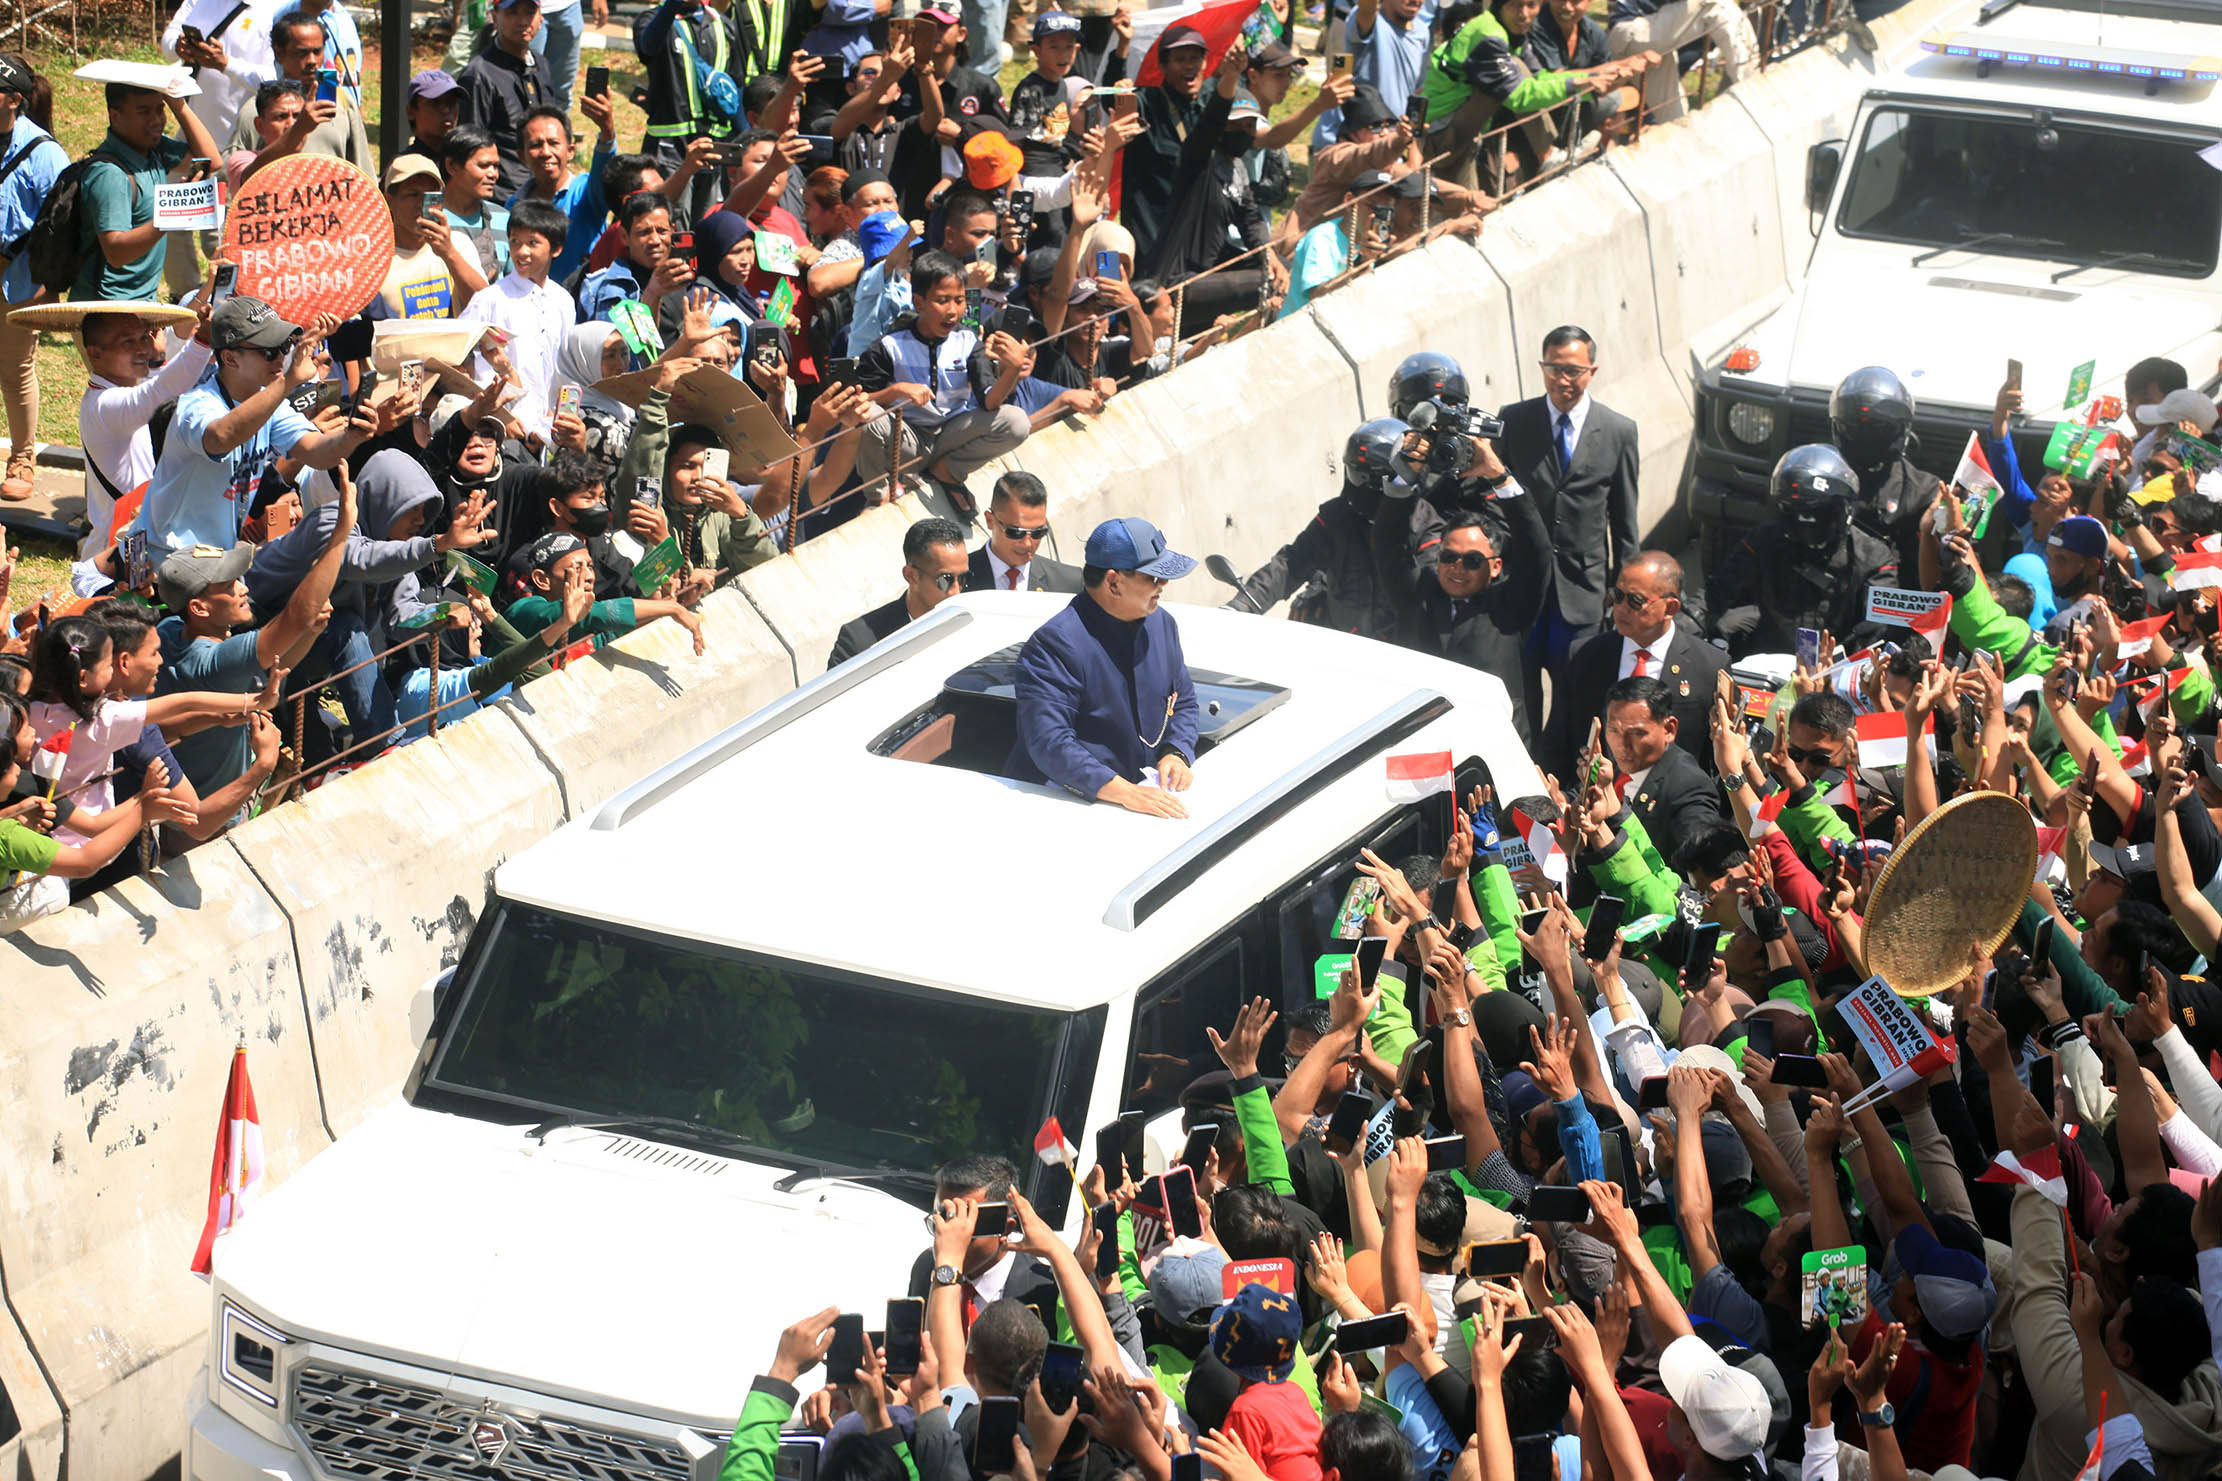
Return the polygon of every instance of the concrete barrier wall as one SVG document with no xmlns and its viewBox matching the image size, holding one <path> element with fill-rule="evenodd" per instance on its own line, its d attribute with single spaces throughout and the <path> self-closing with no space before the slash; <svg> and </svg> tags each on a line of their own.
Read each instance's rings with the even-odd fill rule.
<svg viewBox="0 0 2222 1481">
<path fill-rule="evenodd" d="M 706 655 L 663 622 L 165 868 L 0 942 L 0 1079 L 13 1112 L 0 1132 L 0 1183 L 14 1215 L 0 1230 L 8 1320 L 0 1320 L 0 1375 L 27 1428 L 0 1456 L 15 1477 L 139 1481 L 176 1453 L 184 1388 L 202 1359 L 210 1297 L 185 1271 L 205 1211 L 206 1174 L 230 1052 L 245 1035 L 276 1179 L 397 1093 L 415 1047 L 408 1018 L 416 988 L 457 956 L 499 861 L 823 668 L 839 625 L 898 593 L 901 531 L 930 510 L 911 498 L 866 513 L 705 603 Z M 1034 436 L 1002 465 L 1035 471 L 1051 489 L 1057 558 L 1078 563 L 1080 537 L 1101 517 L 1141 512 L 1165 527 L 1176 547 L 1253 566 L 1294 534 L 1339 484 L 1342 441 L 1361 418 L 1384 414 L 1388 371 L 1413 348 L 1442 348 L 1461 359 L 1483 406 L 1539 394 L 1540 337 L 1558 322 L 1580 322 L 1600 341 L 1598 395 L 1642 427 L 1644 524 L 1669 513 L 1689 446 L 1693 342 L 1748 324 L 1802 274 L 1809 239 L 1799 198 L 1807 144 L 1841 130 L 1877 62 L 1840 45 L 1782 63 L 1696 115 L 1508 205 L 1474 244 L 1446 239 L 1108 405 L 1103 415 Z M 1877 27 L 1888 62 L 1960 0 L 1918 0 Z M 1175 589 L 1174 599 L 1218 603 L 1225 590 L 1198 573 Z M 995 467 L 972 480 L 984 502 Z"/>
</svg>

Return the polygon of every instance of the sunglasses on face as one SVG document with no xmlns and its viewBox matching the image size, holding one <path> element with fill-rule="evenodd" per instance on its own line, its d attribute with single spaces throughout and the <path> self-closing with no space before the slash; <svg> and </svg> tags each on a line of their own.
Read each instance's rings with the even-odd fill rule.
<svg viewBox="0 0 2222 1481">
<path fill-rule="evenodd" d="M 1811 750 L 1794 746 L 1786 746 L 1786 752 L 1790 759 L 1802 768 L 1810 766 L 1828 767 L 1835 765 L 1835 757 L 1829 752 L 1818 750 Z"/>
<path fill-rule="evenodd" d="M 1615 605 L 1624 606 L 1635 612 L 1640 612 L 1650 605 L 1652 600 L 1649 596 L 1629 591 L 1623 588 L 1614 587 L 1611 593 L 1612 600 Z"/>
<path fill-rule="evenodd" d="M 1013 527 L 1005 525 L 1001 527 L 1003 535 L 1008 539 L 1014 541 L 1038 541 L 1047 535 L 1047 526 L 1030 528 Z"/>
<path fill-rule="evenodd" d="M 1477 571 L 1482 569 L 1488 564 L 1490 557 L 1480 552 L 1446 553 L 1440 557 L 1443 564 L 1459 566 L 1468 571 Z"/>
<path fill-rule="evenodd" d="M 944 572 L 933 575 L 932 581 L 937 590 L 947 593 L 964 578 L 964 573 L 960 572 L 955 573 Z"/>
</svg>

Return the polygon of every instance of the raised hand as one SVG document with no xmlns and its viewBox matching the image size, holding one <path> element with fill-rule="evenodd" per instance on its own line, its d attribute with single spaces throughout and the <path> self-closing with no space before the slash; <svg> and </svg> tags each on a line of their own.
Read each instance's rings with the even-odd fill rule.
<svg viewBox="0 0 2222 1481">
<path fill-rule="evenodd" d="M 1230 1035 L 1225 1038 L 1207 1024 L 1205 1032 L 1213 1048 L 1229 1071 L 1238 1080 L 1257 1074 L 1258 1056 L 1264 1037 L 1279 1017 L 1268 998 L 1261 996 L 1253 999 L 1240 1009 Z"/>
</svg>

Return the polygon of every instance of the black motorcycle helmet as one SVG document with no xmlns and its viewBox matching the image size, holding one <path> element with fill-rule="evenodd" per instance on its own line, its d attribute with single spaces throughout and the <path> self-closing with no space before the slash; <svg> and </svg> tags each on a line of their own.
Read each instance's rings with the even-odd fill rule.
<svg viewBox="0 0 2222 1481">
<path fill-rule="evenodd" d="M 1838 449 L 1827 444 L 1807 444 L 1790 450 L 1777 463 L 1770 478 L 1770 491 L 1787 537 L 1798 544 L 1815 549 L 1832 548 L 1848 525 L 1851 501 L 1859 491 L 1856 473 Z"/>
<path fill-rule="evenodd" d="M 1346 442 L 1343 458 L 1345 488 L 1368 488 L 1379 492 L 1399 472 L 1398 455 L 1409 429 L 1404 421 L 1391 417 L 1370 419 L 1352 432 Z"/>
<path fill-rule="evenodd" d="M 1873 366 L 1857 370 L 1845 378 L 1831 395 L 1830 410 L 1833 443 L 1855 469 L 1878 469 L 1902 456 L 1914 420 L 1915 400 L 1898 376 L 1885 367 Z"/>
<path fill-rule="evenodd" d="M 1407 420 L 1413 407 L 1430 399 L 1463 406 L 1469 401 L 1468 383 L 1461 368 L 1453 358 L 1437 352 L 1419 352 L 1405 358 L 1392 375 L 1389 387 L 1391 416 Z"/>
</svg>

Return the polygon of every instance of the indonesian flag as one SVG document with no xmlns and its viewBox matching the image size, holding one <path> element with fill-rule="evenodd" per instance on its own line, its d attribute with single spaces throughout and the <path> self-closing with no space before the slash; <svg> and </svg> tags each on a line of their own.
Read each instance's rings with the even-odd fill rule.
<svg viewBox="0 0 2222 1481">
<path fill-rule="evenodd" d="M 2148 619 L 2124 625 L 2119 632 L 2116 651 L 2118 660 L 2129 660 L 2141 656 L 2150 650 L 2153 639 L 2171 617 L 2166 612 Z"/>
<path fill-rule="evenodd" d="M 246 1216 L 264 1181 L 266 1168 L 263 1138 L 243 1046 L 234 1054 L 218 1129 L 212 1168 L 207 1220 L 189 1269 L 206 1279 L 210 1271 L 212 1251 L 218 1237 Z"/>
<path fill-rule="evenodd" d="M 1926 613 L 1909 618 L 1907 625 L 1911 631 L 1918 632 L 1931 639 L 1933 644 L 1941 644 L 1939 636 L 1947 627 L 1954 603 L 1948 592 L 1942 601 Z"/>
<path fill-rule="evenodd" d="M 2222 553 L 2222 532 L 2196 538 L 2194 544 L 2197 551 L 2209 553 Z"/>
<path fill-rule="evenodd" d="M 2135 707 L 2148 725 L 2157 717 L 2163 707 L 2184 682 L 2189 672 L 2188 667 L 2181 667 L 2134 682 L 2130 687 L 2138 691 L 2134 699 Z"/>
<path fill-rule="evenodd" d="M 2222 551 L 2209 551 L 2201 550 L 2177 556 L 2168 577 L 2171 588 L 2178 591 L 2204 587 L 2222 587 Z"/>
<path fill-rule="evenodd" d="M 1552 829 L 1531 819 L 1520 809 L 1512 808 L 1511 815 L 1514 825 L 1523 840 L 1530 855 L 1545 876 L 1563 888 L 1568 877 L 1568 861 Z"/>
<path fill-rule="evenodd" d="M 1442 751 L 1433 753 L 1393 755 L 1386 758 L 1386 781 L 1389 800 L 1398 803 L 1416 803 L 1429 796 L 1453 792 L 1454 785 L 1452 752 Z"/>
<path fill-rule="evenodd" d="M 1143 48 L 1146 53 L 1135 80 L 1139 87 L 1157 86 L 1164 80 L 1156 43 L 1167 29 L 1176 24 L 1190 25 L 1201 33 L 1208 47 L 1203 72 L 1208 90 L 1210 76 L 1228 48 L 1240 37 L 1245 24 L 1258 9 L 1253 0 L 1182 0 L 1178 3 L 1139 10 L 1132 15 L 1133 36 L 1130 45 Z"/>
<path fill-rule="evenodd" d="M 1752 838 L 1756 841 L 1778 831 L 1780 815 L 1789 797 L 1788 791 L 1778 790 L 1761 800 L 1755 816 Z"/>
<path fill-rule="evenodd" d="M 2145 743 L 2140 741 L 2124 747 L 2119 756 L 2119 761 L 2125 772 L 2132 777 L 2143 777 L 2151 775 L 2149 751 Z"/>
<path fill-rule="evenodd" d="M 1848 773 L 1820 797 L 1827 806 L 1848 808 L 1856 815 L 1860 813 L 1856 786 Z"/>
<path fill-rule="evenodd" d="M 57 732 L 41 743 L 34 752 L 30 763 L 34 775 L 52 784 L 57 783 L 62 775 L 73 741 L 75 726 Z"/>
<path fill-rule="evenodd" d="M 1897 712 L 1878 712 L 1857 718 L 1855 722 L 1858 750 L 1858 765 L 1869 768 L 1903 767 L 1908 760 L 1905 716 Z M 1925 748 L 1934 756 L 1934 717 L 1925 715 L 1921 733 Z"/>
<path fill-rule="evenodd" d="M 1034 1154 L 1040 1162 L 1048 1166 L 1070 1165 L 1077 1159 L 1078 1151 L 1065 1135 L 1057 1118 L 1051 1115 L 1039 1128 L 1033 1140 Z"/>
<path fill-rule="evenodd" d="M 1984 499 L 1986 503 L 2000 494 L 2001 486 L 1991 469 L 1977 433 L 1971 430 L 1952 482 L 1967 497 Z"/>
<path fill-rule="evenodd" d="M 2062 856 L 2069 830 L 2065 827 L 2040 827 L 2036 830 L 2040 853 L 2035 872 L 2035 881 L 2044 881 L 2051 877 L 2062 865 Z"/>
<path fill-rule="evenodd" d="M 2033 1188 L 2056 1205 L 2065 1209 L 2068 1195 L 2056 1147 L 2047 1146 L 2020 1158 L 2010 1150 L 2000 1152 L 1989 1168 L 1979 1175 L 1977 1181 L 1996 1184 L 2021 1183 Z"/>
</svg>

